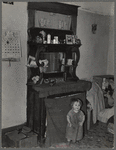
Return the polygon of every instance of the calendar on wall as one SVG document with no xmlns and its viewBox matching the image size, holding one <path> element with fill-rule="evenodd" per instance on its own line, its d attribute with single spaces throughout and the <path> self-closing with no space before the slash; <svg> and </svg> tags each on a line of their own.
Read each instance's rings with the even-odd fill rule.
<svg viewBox="0 0 116 150">
<path fill-rule="evenodd" d="M 2 59 L 5 60 L 15 60 L 20 58 L 21 56 L 21 50 L 20 35 L 20 31 L 16 30 L 11 30 L 3 29 L 2 32 Z"/>
</svg>

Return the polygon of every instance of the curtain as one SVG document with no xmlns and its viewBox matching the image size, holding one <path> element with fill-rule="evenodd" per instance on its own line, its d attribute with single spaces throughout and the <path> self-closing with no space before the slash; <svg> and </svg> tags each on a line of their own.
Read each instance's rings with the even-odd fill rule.
<svg viewBox="0 0 116 150">
<path fill-rule="evenodd" d="M 56 144 L 66 142 L 66 138 L 65 138 L 67 122 L 67 117 L 66 119 L 67 114 L 71 108 L 70 104 L 70 100 L 73 98 L 81 98 L 83 97 L 82 94 L 75 94 L 77 95 L 73 95 L 55 98 L 47 98 L 45 99 L 45 103 L 47 114 L 47 123 L 46 136 L 45 147 L 48 147 L 58 145 Z"/>
<path fill-rule="evenodd" d="M 68 112 L 71 108 L 70 107 L 70 98 L 55 98 L 51 99 L 45 99 L 45 102 L 47 114 L 47 124 L 46 139 L 45 146 L 48 147 L 49 147 L 54 144 L 56 145 L 58 143 L 66 142 L 65 134 L 66 132 L 66 127 L 67 123 L 66 116 Z"/>
</svg>

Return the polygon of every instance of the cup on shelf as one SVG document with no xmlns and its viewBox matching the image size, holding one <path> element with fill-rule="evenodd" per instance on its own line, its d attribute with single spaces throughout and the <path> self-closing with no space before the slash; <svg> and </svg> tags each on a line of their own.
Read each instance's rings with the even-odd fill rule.
<svg viewBox="0 0 116 150">
<path fill-rule="evenodd" d="M 55 42 L 55 44 L 58 44 L 58 36 L 54 36 Z"/>
<path fill-rule="evenodd" d="M 71 66 L 73 61 L 73 59 L 68 59 L 67 61 L 67 65 Z"/>
</svg>

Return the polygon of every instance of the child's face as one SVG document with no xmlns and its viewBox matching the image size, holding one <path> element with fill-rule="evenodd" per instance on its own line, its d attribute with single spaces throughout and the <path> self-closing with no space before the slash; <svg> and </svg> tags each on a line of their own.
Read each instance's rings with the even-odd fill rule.
<svg viewBox="0 0 116 150">
<path fill-rule="evenodd" d="M 73 107 L 74 110 L 76 111 L 80 110 L 80 106 L 81 107 L 79 102 L 74 102 Z"/>
</svg>

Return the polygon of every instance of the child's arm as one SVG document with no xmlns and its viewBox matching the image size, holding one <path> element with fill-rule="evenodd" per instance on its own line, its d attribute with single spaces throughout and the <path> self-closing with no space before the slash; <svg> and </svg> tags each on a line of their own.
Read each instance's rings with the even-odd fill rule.
<svg viewBox="0 0 116 150">
<path fill-rule="evenodd" d="M 79 124 L 82 126 L 85 120 L 85 116 L 83 112 L 82 113 L 82 120 Z"/>
<path fill-rule="evenodd" d="M 70 118 L 67 114 L 67 120 L 69 124 L 70 128 L 72 125 L 70 121 Z"/>
</svg>

